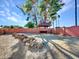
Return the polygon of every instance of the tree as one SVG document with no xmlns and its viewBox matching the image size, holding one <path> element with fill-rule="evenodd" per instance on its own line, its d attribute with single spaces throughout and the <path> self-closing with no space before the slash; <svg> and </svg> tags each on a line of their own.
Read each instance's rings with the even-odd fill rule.
<svg viewBox="0 0 79 59">
<path fill-rule="evenodd" d="M 34 28 L 34 23 L 30 22 L 29 22 L 23 27 Z"/>
<path fill-rule="evenodd" d="M 64 4 L 65 3 L 63 3 L 58 0 L 42 0 L 42 1 L 40 5 L 40 11 L 41 9 L 40 13 L 44 14 L 44 17 L 46 20 L 47 16 L 51 18 L 52 20 L 55 19 L 56 19 L 57 15 L 56 15 L 59 10 L 61 9 Z"/>
<path fill-rule="evenodd" d="M 36 3 L 36 0 L 27 0 L 25 4 L 24 3 L 22 8 L 26 14 L 26 12 L 27 12 L 29 16 L 31 12 L 34 4 Z M 36 14 L 33 14 L 34 19 L 36 23 L 37 26 L 37 23 Z M 29 18 L 30 17 L 27 17 L 27 21 Z"/>
<path fill-rule="evenodd" d="M 57 12 L 61 9 L 64 4 L 65 3 L 63 3 L 58 0 L 42 0 L 39 7 L 40 8 L 40 12 L 41 14 L 40 15 L 44 18 L 45 22 L 46 20 L 53 21 L 53 28 L 54 26 L 54 21 L 57 20 L 58 16 L 57 17 Z"/>
<path fill-rule="evenodd" d="M 43 18 L 45 19 L 43 20 L 47 20 L 47 18 L 49 18 L 48 21 L 49 19 L 53 20 L 53 23 L 55 19 L 56 21 L 57 16 L 57 12 L 61 9 L 64 4 L 65 3 L 60 2 L 60 0 L 40 0 L 42 1 L 38 3 L 40 4 L 36 7 L 34 7 L 32 6 L 38 2 L 38 0 L 25 0 L 27 1 L 23 4 L 22 8 L 23 12 L 28 13 L 28 14 L 32 13 L 31 10 L 32 12 L 32 8 L 39 8 L 40 12 L 40 16 Z M 34 18 L 37 26 L 37 19 L 36 14 L 33 14 L 32 18 L 33 16 Z M 37 12 L 36 10 L 35 12 Z M 29 18 L 28 17 L 28 19 L 29 19 Z"/>
<path fill-rule="evenodd" d="M 0 25 L 0 27 L 3 27 L 3 25 Z"/>
</svg>

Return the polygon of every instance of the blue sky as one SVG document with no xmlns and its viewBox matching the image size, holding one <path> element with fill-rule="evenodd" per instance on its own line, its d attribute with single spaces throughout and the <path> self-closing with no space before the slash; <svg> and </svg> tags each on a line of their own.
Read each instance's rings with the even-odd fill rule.
<svg viewBox="0 0 79 59">
<path fill-rule="evenodd" d="M 28 22 L 25 20 L 27 17 L 28 16 L 24 16 L 22 12 L 21 13 L 21 9 L 20 11 L 16 6 L 17 5 L 22 5 L 20 4 L 24 3 L 25 0 L 0 0 L 0 25 L 18 25 L 22 26 Z M 74 8 L 75 8 L 74 4 L 74 0 L 63 0 L 63 1 L 65 4 L 60 11 L 58 11 L 59 16 L 60 14 L 60 18 L 57 20 L 59 20 L 59 24 L 61 27 L 64 26 L 74 26 L 75 22 L 73 21 L 75 21 L 74 12 Z M 79 11 L 79 8 L 79 0 L 77 1 L 78 5 L 77 5 Z M 79 17 L 78 18 L 78 26 L 79 24 Z M 78 10 L 78 16 L 79 16 L 79 12 Z"/>
</svg>

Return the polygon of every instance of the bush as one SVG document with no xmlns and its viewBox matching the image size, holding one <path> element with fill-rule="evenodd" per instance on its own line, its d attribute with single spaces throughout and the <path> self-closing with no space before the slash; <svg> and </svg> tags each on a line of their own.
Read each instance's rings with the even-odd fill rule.
<svg viewBox="0 0 79 59">
<path fill-rule="evenodd" d="M 34 28 L 34 23 L 30 22 L 29 22 L 23 27 Z"/>
</svg>

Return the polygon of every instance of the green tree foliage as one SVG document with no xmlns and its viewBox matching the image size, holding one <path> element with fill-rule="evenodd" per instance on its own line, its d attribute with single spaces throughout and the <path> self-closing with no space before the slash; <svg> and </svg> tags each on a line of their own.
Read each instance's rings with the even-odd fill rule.
<svg viewBox="0 0 79 59">
<path fill-rule="evenodd" d="M 22 8 L 26 14 L 27 11 L 28 12 L 30 12 L 32 8 L 32 4 L 31 0 L 27 0 L 29 1 L 26 1 L 25 5 L 24 3 Z"/>
<path fill-rule="evenodd" d="M 48 16 L 53 20 L 55 20 L 57 17 L 57 12 L 61 9 L 64 4 L 65 3 L 63 3 L 58 0 L 42 0 L 40 6 L 40 13 L 46 14 L 44 15 L 45 17 Z M 48 10 L 48 11 L 45 10 L 49 9 Z"/>
<path fill-rule="evenodd" d="M 34 28 L 34 23 L 30 22 L 29 22 L 23 27 Z"/>
<path fill-rule="evenodd" d="M 53 28 L 54 26 L 54 21 L 58 19 L 56 18 L 60 18 L 59 17 L 57 13 L 62 7 L 62 6 L 65 4 L 59 1 L 61 0 L 42 0 L 40 6 L 39 5 L 41 16 L 42 14 L 45 20 L 48 18 L 52 21 L 53 21 Z"/>
<path fill-rule="evenodd" d="M 56 20 L 58 16 L 57 17 L 57 12 L 61 9 L 64 4 L 65 3 L 60 2 L 60 0 L 40 0 L 40 2 L 37 4 L 39 4 L 37 8 L 38 8 L 40 12 L 40 15 L 43 19 L 44 17 L 44 21 L 45 20 L 48 18 L 54 21 L 55 20 Z M 30 10 L 31 12 L 33 7 L 32 6 L 39 1 L 39 0 L 26 0 L 26 2 L 24 3 L 22 8 L 25 13 L 30 13 Z M 36 10 L 35 12 L 37 12 Z M 37 19 L 36 18 L 36 20 L 37 20 Z"/>
</svg>

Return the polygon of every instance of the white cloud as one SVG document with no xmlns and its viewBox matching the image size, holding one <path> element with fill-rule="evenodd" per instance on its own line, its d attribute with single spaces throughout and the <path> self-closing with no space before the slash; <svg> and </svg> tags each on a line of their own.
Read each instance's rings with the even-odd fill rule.
<svg viewBox="0 0 79 59">
<path fill-rule="evenodd" d="M 1 16 L 7 16 L 3 13 L 1 14 L 0 15 Z"/>
<path fill-rule="evenodd" d="M 0 16 L 6 16 L 4 11 L 0 11 Z"/>
<path fill-rule="evenodd" d="M 79 5 L 76 6 L 79 8 Z"/>
<path fill-rule="evenodd" d="M 15 12 L 11 12 L 12 15 L 18 17 L 20 17 L 20 15 L 19 15 Z"/>
<path fill-rule="evenodd" d="M 58 14 L 61 14 L 65 12 L 71 8 L 73 6 L 71 5 L 67 5 L 69 6 L 64 6 L 59 12 L 58 10 Z"/>
<path fill-rule="evenodd" d="M 14 22 L 18 22 L 17 18 L 12 16 L 8 17 L 7 18 L 7 19 Z"/>
<path fill-rule="evenodd" d="M 6 18 L 10 21 L 12 21 L 16 23 L 16 25 L 24 26 L 28 21 L 24 20 L 21 20 L 13 16 L 9 17 Z"/>
<path fill-rule="evenodd" d="M 5 0 L 5 4 L 8 8 L 10 4 L 9 4 L 8 0 Z"/>
<path fill-rule="evenodd" d="M 7 16 L 11 16 L 10 9 L 9 8 L 5 6 L 0 12 L 0 14 L 5 14 Z"/>
<path fill-rule="evenodd" d="M 4 11 L 6 15 L 7 16 L 11 16 L 10 9 L 6 7 L 5 6 Z"/>
<path fill-rule="evenodd" d="M 15 6 L 14 1 L 15 0 L 4 0 L 4 5 L 7 7 L 14 7 Z"/>
<path fill-rule="evenodd" d="M 0 15 L 3 16 L 11 16 L 10 11 L 11 10 L 7 7 L 5 5 L 1 11 L 0 10 Z"/>
<path fill-rule="evenodd" d="M 0 11 L 0 14 L 6 13 L 4 11 Z"/>
<path fill-rule="evenodd" d="M 62 7 L 62 9 L 58 11 L 58 14 L 61 14 L 65 12 L 71 8 L 72 6 L 73 8 L 73 5 L 72 0 L 64 0 L 62 1 L 66 4 Z"/>
<path fill-rule="evenodd" d="M 15 7 L 15 5 L 13 0 L 9 0 L 10 5 L 13 7 Z"/>
<path fill-rule="evenodd" d="M 6 11 L 6 16 L 10 17 L 11 15 L 11 13 L 7 12 Z"/>
<path fill-rule="evenodd" d="M 0 8 L 6 7 L 5 6 L 3 3 L 1 6 L 0 4 Z"/>
<path fill-rule="evenodd" d="M 25 20 L 19 20 L 17 23 L 18 25 L 23 26 L 29 22 Z"/>
<path fill-rule="evenodd" d="M 0 22 L 1 21 L 5 22 L 6 21 L 5 18 L 0 18 Z"/>
<path fill-rule="evenodd" d="M 10 12 L 10 9 L 9 8 L 5 8 L 6 13 L 7 12 Z"/>
<path fill-rule="evenodd" d="M 65 2 L 66 6 L 68 4 L 73 0 L 62 0 L 64 4 Z"/>
</svg>

